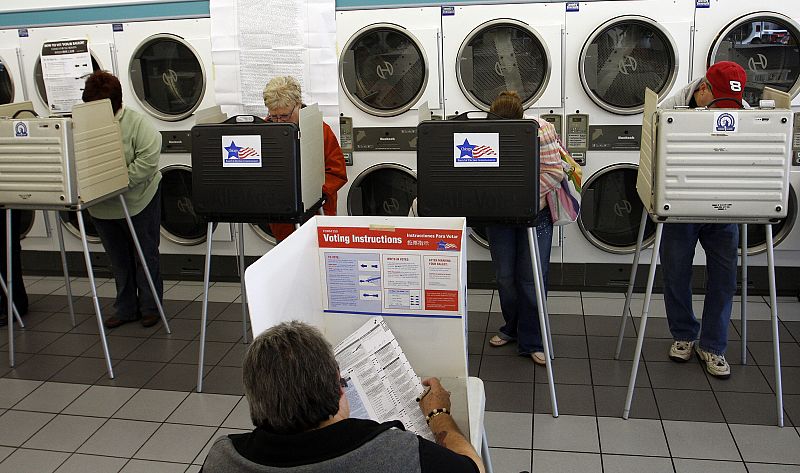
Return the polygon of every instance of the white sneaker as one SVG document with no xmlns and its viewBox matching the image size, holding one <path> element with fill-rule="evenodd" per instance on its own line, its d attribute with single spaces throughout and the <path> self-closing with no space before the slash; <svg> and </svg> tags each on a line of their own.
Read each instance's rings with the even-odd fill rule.
<svg viewBox="0 0 800 473">
<path fill-rule="evenodd" d="M 669 352 L 669 358 L 674 361 L 682 363 L 690 360 L 692 356 L 692 349 L 694 345 L 695 341 L 682 341 L 674 340 Z"/>
<path fill-rule="evenodd" d="M 725 379 L 729 378 L 731 373 L 730 366 L 726 360 L 724 355 L 718 355 L 705 351 L 698 346 L 696 349 L 698 356 L 701 360 L 705 362 L 706 369 L 709 374 L 718 378 Z"/>
</svg>

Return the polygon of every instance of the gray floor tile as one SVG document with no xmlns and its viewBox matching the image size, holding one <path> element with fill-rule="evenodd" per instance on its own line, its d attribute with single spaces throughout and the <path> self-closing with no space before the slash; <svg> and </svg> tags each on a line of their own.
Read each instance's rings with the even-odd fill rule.
<svg viewBox="0 0 800 473">
<path fill-rule="evenodd" d="M 517 344 L 515 340 L 508 343 L 502 346 L 492 346 L 489 342 L 492 337 L 499 332 L 493 331 L 487 332 L 483 343 L 482 354 L 492 356 L 517 356 L 518 352 Z M 479 350 L 477 354 L 481 353 Z"/>
<path fill-rule="evenodd" d="M 244 357 L 246 351 L 250 344 L 244 344 L 239 342 L 237 343 L 226 344 L 231 348 L 219 362 L 218 365 L 224 366 L 241 367 Z M 207 354 L 208 364 L 212 363 Z"/>
<path fill-rule="evenodd" d="M 519 356 L 484 356 L 480 368 L 480 378 L 485 381 L 534 382 L 534 363 L 530 359 Z"/>
<path fill-rule="evenodd" d="M 591 373 L 588 359 L 564 358 L 556 358 L 552 363 L 555 382 L 561 384 L 582 384 L 591 385 Z M 535 366 L 535 376 L 536 382 L 547 383 L 547 376 L 545 367 L 541 366 Z"/>
<path fill-rule="evenodd" d="M 748 349 L 752 357 L 752 361 L 763 366 L 770 366 L 774 365 L 773 358 L 773 343 L 770 341 L 766 342 L 754 341 L 748 341 Z M 782 341 L 780 344 L 781 356 L 781 365 L 784 367 L 796 367 L 800 366 L 800 347 L 795 341 L 787 342 Z"/>
<path fill-rule="evenodd" d="M 726 422 L 737 424 L 748 424 L 775 425 L 777 417 L 774 394 L 741 393 L 729 392 L 717 392 L 716 396 L 725 416 Z M 746 409 L 741 407 L 746 405 Z"/>
<path fill-rule="evenodd" d="M 0 445 L 19 447 L 55 417 L 55 414 L 22 411 L 8 410 L 0 418 Z"/>
<path fill-rule="evenodd" d="M 678 363 L 670 361 L 659 362 L 647 361 L 647 369 L 653 388 L 678 389 L 701 390 L 710 390 L 711 387 L 705 374 L 705 368 L 698 362 L 694 360 L 686 363 Z"/>
<path fill-rule="evenodd" d="M 202 310 L 202 301 L 194 301 L 189 303 L 179 312 L 174 316 L 177 318 L 194 319 L 198 320 L 201 318 Z M 230 303 L 218 302 L 208 302 L 208 314 L 207 316 L 209 321 L 213 320 L 230 305 Z"/>
<path fill-rule="evenodd" d="M 622 313 L 624 306 L 624 299 L 615 298 L 613 299 L 589 296 L 587 297 L 583 297 L 583 313 L 586 315 L 613 316 L 618 316 Z M 589 325 L 587 322 L 587 333 L 593 333 L 589 329 Z M 616 334 L 616 329 L 614 333 Z"/>
<path fill-rule="evenodd" d="M 473 331 L 486 332 L 488 324 L 489 315 L 488 312 L 474 311 L 468 312 L 467 323 L 469 331 Z"/>
<path fill-rule="evenodd" d="M 0 408 L 10 408 L 36 389 L 43 383 L 38 381 L 19 379 L 0 378 Z"/>
<path fill-rule="evenodd" d="M 212 366 L 220 363 L 233 346 L 238 345 L 234 343 L 218 342 L 206 342 L 205 349 L 205 363 Z M 199 357 L 199 341 L 190 341 L 171 361 L 171 363 L 197 364 Z M 241 360 L 238 364 L 241 365 Z"/>
<path fill-rule="evenodd" d="M 599 454 L 570 452 L 552 451 L 541 451 L 533 450 L 533 467 L 532 471 L 558 473 L 572 473 L 576 472 L 587 473 L 602 473 L 603 469 Z"/>
<path fill-rule="evenodd" d="M 144 327 L 138 322 L 131 323 L 128 323 L 108 331 L 111 334 L 118 336 L 128 336 L 140 338 L 148 338 L 155 333 L 159 331 L 164 331 L 164 330 L 160 323 L 150 327 Z"/>
<path fill-rule="evenodd" d="M 529 449 L 532 444 L 532 430 L 533 414 L 495 412 L 485 411 L 485 425 L 489 446 L 493 447 L 516 448 Z"/>
<path fill-rule="evenodd" d="M 727 425 L 723 423 L 669 421 L 665 420 L 663 424 L 672 457 L 715 460 L 742 461 L 741 457 L 731 435 Z"/>
<path fill-rule="evenodd" d="M 77 356 L 81 354 L 96 343 L 99 337 L 93 335 L 85 334 L 78 334 L 66 333 L 59 338 L 42 349 L 41 353 L 45 354 L 71 356 Z"/>
<path fill-rule="evenodd" d="M 484 347 L 484 341 L 486 337 L 486 332 L 473 332 L 469 331 L 471 332 L 467 332 L 467 336 L 468 354 L 482 354 Z"/>
<path fill-rule="evenodd" d="M 151 337 L 153 339 L 192 340 L 198 337 L 201 328 L 199 320 L 191 319 L 174 318 L 169 320 L 169 323 L 172 333 L 168 334 L 163 330 L 156 331 Z"/>
<path fill-rule="evenodd" d="M 44 320 L 32 326 L 26 321 L 26 325 L 38 331 L 47 331 L 61 333 L 70 332 L 74 327 L 68 313 L 57 312 L 52 314 Z M 75 313 L 76 325 L 84 322 L 92 316 L 89 315 Z"/>
<path fill-rule="evenodd" d="M 157 471 L 159 473 L 185 473 L 187 465 L 178 463 L 169 463 L 146 460 L 131 459 L 119 473 L 152 473 Z"/>
<path fill-rule="evenodd" d="M 595 407 L 592 386 L 586 385 L 557 384 L 555 387 L 559 411 L 560 414 L 587 416 L 595 416 Z M 535 383 L 534 404 L 534 413 L 539 414 L 548 414 L 552 413 L 550 394 L 548 384 Z"/>
<path fill-rule="evenodd" d="M 755 463 L 748 462 L 746 465 L 749 473 L 797 473 L 798 469 L 797 465 L 783 465 L 777 464 Z"/>
<path fill-rule="evenodd" d="M 134 456 L 134 458 L 185 463 L 190 463 L 202 449 L 214 433 L 217 428 L 189 425 L 163 424 Z"/>
<path fill-rule="evenodd" d="M 133 337 L 114 335 L 108 335 L 107 338 L 109 348 L 113 360 L 120 360 L 126 357 L 147 339 L 143 337 Z M 94 336 L 98 342 L 81 355 L 85 357 L 103 358 L 104 356 L 98 334 Z"/>
<path fill-rule="evenodd" d="M 768 320 L 748 320 L 747 331 L 748 342 L 754 342 L 759 341 L 772 342 L 772 323 Z M 782 323 L 779 326 L 779 339 L 786 340 L 791 340 L 791 334 Z M 732 320 L 732 323 L 740 334 L 741 332 L 741 320 Z"/>
<path fill-rule="evenodd" d="M 661 417 L 666 420 L 712 422 L 724 422 L 725 420 L 713 392 L 709 391 L 697 391 L 662 389 L 653 389 Z"/>
<path fill-rule="evenodd" d="M 551 332 L 554 335 L 574 335 L 585 336 L 585 330 L 584 317 L 581 315 L 551 314 L 550 316 Z M 580 314 L 580 312 L 576 312 L 575 314 Z"/>
<path fill-rule="evenodd" d="M 667 339 L 672 340 L 672 335 L 669 329 L 667 318 L 648 317 L 646 329 L 646 338 L 652 338 Z M 637 332 L 640 326 L 640 317 L 635 317 L 634 322 Z"/>
<path fill-rule="evenodd" d="M 122 360 L 114 365 L 115 378 L 113 379 L 106 377 L 99 379 L 96 384 L 120 387 L 139 388 L 144 386 L 158 373 L 167 365 L 165 363 L 128 360 Z"/>
<path fill-rule="evenodd" d="M 752 365 L 740 366 L 732 367 L 731 377 L 727 379 L 722 379 L 706 374 L 708 380 L 714 391 L 719 392 L 727 391 L 740 392 L 768 393 L 772 392 L 771 388 L 764 375 L 758 366 Z"/>
<path fill-rule="evenodd" d="M 168 364 L 148 381 L 143 387 L 149 389 L 153 389 L 183 391 L 189 392 L 195 389 L 197 381 L 197 366 L 184 364 Z"/>
<path fill-rule="evenodd" d="M 482 312 L 487 312 L 488 314 L 492 301 L 492 295 L 486 294 L 468 294 L 467 303 L 469 311 Z"/>
<path fill-rule="evenodd" d="M 70 454 L 62 452 L 47 451 L 23 449 L 19 449 L 14 452 L 4 461 L 0 465 L 0 473 L 52 473 L 68 458 Z"/>
<path fill-rule="evenodd" d="M 671 473 L 674 471 L 670 458 L 664 458 L 640 456 L 610 455 L 604 453 L 602 456 L 604 468 L 604 473 Z"/>
<path fill-rule="evenodd" d="M 532 413 L 534 402 L 534 385 L 531 383 L 517 383 L 503 382 L 485 381 L 484 385 L 486 396 L 486 404 L 485 409 L 489 411 L 504 412 L 511 412 Z"/>
<path fill-rule="evenodd" d="M 130 399 L 135 394 L 136 389 L 120 387 L 102 386 L 93 386 L 87 390 L 63 411 L 64 414 L 109 417 L 112 415 Z"/>
<path fill-rule="evenodd" d="M 530 471 L 532 461 L 531 450 L 499 448 L 490 448 L 490 453 L 493 469 L 495 473 L 517 473 L 521 471 Z"/>
<path fill-rule="evenodd" d="M 595 399 L 597 415 L 603 417 L 618 417 L 622 416 L 627 391 L 627 387 L 607 386 L 594 386 Z M 657 408 L 654 394 L 652 389 L 643 387 L 635 389 L 630 414 L 630 418 L 655 419 L 660 419 Z"/>
<path fill-rule="evenodd" d="M 600 444 L 603 453 L 630 455 L 670 456 L 660 420 L 659 421 L 646 419 L 628 419 L 599 417 L 598 422 L 600 434 Z"/>
<path fill-rule="evenodd" d="M 149 361 L 158 362 L 168 362 L 176 356 L 182 349 L 186 347 L 189 342 L 184 340 L 168 339 L 159 339 L 151 338 L 143 343 L 126 357 L 127 360 Z"/>
<path fill-rule="evenodd" d="M 188 394 L 184 392 L 153 390 L 143 389 L 137 392 L 124 406 L 115 413 L 113 417 L 118 418 L 159 422 L 165 421 L 186 398 Z"/>
<path fill-rule="evenodd" d="M 225 420 L 239 401 L 241 397 L 224 395 L 200 393 L 191 393 L 168 418 L 166 422 L 182 424 L 203 425 L 218 427 Z"/>
<path fill-rule="evenodd" d="M 117 473 L 126 463 L 126 459 L 101 456 L 78 454 L 74 454 L 56 470 L 56 473 Z"/>
<path fill-rule="evenodd" d="M 800 394 L 800 373 L 800 367 L 784 367 L 781 368 L 782 376 L 782 386 L 784 394 Z M 770 366 L 760 366 L 760 368 L 771 388 L 774 388 L 775 377 L 774 376 L 774 367 Z"/>
<path fill-rule="evenodd" d="M 548 297 L 547 302 L 548 314 L 583 314 L 583 305 L 580 297 Z"/>
<path fill-rule="evenodd" d="M 78 453 L 93 454 L 129 458 L 148 440 L 159 427 L 158 423 L 117 419 L 110 419 L 78 449 Z"/>
<path fill-rule="evenodd" d="M 784 408 L 787 414 L 791 421 L 795 426 L 800 425 L 800 395 L 784 395 Z M 787 422 L 789 421 L 787 418 Z"/>
<path fill-rule="evenodd" d="M 492 334 L 496 333 L 504 324 L 504 320 L 501 313 L 497 312 L 490 312 L 486 332 Z"/>
<path fill-rule="evenodd" d="M 588 350 L 585 336 L 571 335 L 559 335 L 553 334 L 553 345 L 556 357 L 575 358 L 588 358 Z"/>
<path fill-rule="evenodd" d="M 214 320 L 208 323 L 207 334 L 207 340 L 221 342 L 236 342 L 240 340 L 242 336 L 242 325 L 238 322 L 230 322 Z"/>
<path fill-rule="evenodd" d="M 4 376 L 8 377 L 21 379 L 42 380 L 47 380 L 75 359 L 73 357 L 37 354 L 21 362 L 17 360 L 17 366 L 10 371 Z"/>
<path fill-rule="evenodd" d="M 592 381 L 595 386 L 628 386 L 631 371 L 632 361 L 592 359 L 590 361 L 592 376 Z M 637 372 L 636 387 L 649 387 L 650 384 L 645 364 L 641 363 Z"/>
<path fill-rule="evenodd" d="M 60 412 L 77 398 L 81 394 L 90 387 L 83 384 L 74 384 L 50 382 L 45 382 L 13 408 L 17 410 L 24 410 L 56 413 Z"/>
<path fill-rule="evenodd" d="M 247 399 L 243 397 L 237 404 L 233 410 L 221 425 L 223 427 L 237 429 L 253 430 L 254 426 L 250 416 L 249 405 Z"/>
<path fill-rule="evenodd" d="M 605 336 L 612 337 L 616 340 L 619 330 L 620 318 L 607 316 L 591 316 L 584 319 L 586 332 L 587 336 Z M 636 337 L 633 324 L 632 325 L 629 319 L 625 329 L 625 337 Z M 621 311 L 624 302 L 619 304 L 619 311 Z M 586 312 L 586 315 L 590 315 L 590 312 Z"/>
<path fill-rule="evenodd" d="M 199 465 L 189 465 L 185 472 L 186 473 L 200 473 L 200 469 L 202 467 Z"/>
<path fill-rule="evenodd" d="M 85 442 L 106 420 L 105 418 L 62 415 L 58 415 L 26 442 L 23 446 L 27 448 L 58 451 L 73 452 Z"/>
<path fill-rule="evenodd" d="M 91 385 L 98 381 L 102 377 L 107 377 L 107 367 L 104 359 L 98 358 L 77 357 L 70 363 L 50 378 L 52 382 L 70 383 Z"/>
<path fill-rule="evenodd" d="M 556 418 L 546 414 L 534 414 L 533 427 L 533 448 L 537 450 L 552 450 L 596 453 L 600 453 L 596 417 L 563 415 Z"/>
<path fill-rule="evenodd" d="M 800 464 L 800 437 L 795 429 L 781 428 L 773 426 L 764 426 L 731 424 L 731 430 L 744 460 L 748 462 L 770 462 L 792 464 Z"/>
<path fill-rule="evenodd" d="M 468 355 L 468 376 L 478 377 L 480 368 L 481 360 L 482 357 L 479 355 Z"/>
<path fill-rule="evenodd" d="M 206 372 L 203 385 L 203 392 L 218 394 L 223 394 L 239 396 L 243 395 L 244 391 L 242 379 L 242 368 L 237 367 L 217 366 Z"/>
<path fill-rule="evenodd" d="M 242 323 L 242 313 L 241 304 L 237 302 L 233 302 L 215 317 L 215 320 L 220 320 L 238 322 Z M 237 292 L 237 298 L 240 294 L 240 290 L 237 286 L 236 290 Z M 247 311 L 249 312 L 249 306 Z"/>
<path fill-rule="evenodd" d="M 748 473 L 744 463 L 740 462 L 724 461 L 698 460 L 694 460 L 675 458 L 674 463 L 676 473 Z"/>
<path fill-rule="evenodd" d="M 15 448 L 11 447 L 0 446 L 0 462 L 1 462 L 6 459 L 9 455 L 15 451 Z"/>
</svg>

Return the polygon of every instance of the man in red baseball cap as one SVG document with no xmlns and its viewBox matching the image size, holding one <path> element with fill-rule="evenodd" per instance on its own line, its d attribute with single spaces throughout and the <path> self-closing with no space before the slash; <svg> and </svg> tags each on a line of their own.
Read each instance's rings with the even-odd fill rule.
<svg viewBox="0 0 800 473">
<path fill-rule="evenodd" d="M 668 358 L 677 362 L 690 361 L 694 351 L 704 363 L 708 374 L 720 378 L 729 378 L 731 369 L 725 358 L 733 299 L 736 288 L 738 243 L 739 239 L 738 224 L 678 224 L 664 224 L 660 252 L 661 263 L 664 279 L 664 296 L 667 319 L 673 339 Z M 729 61 L 723 61 L 710 66 L 704 77 L 696 79 L 673 96 L 659 104 L 662 109 L 680 106 L 722 108 L 741 108 L 748 105 L 742 101 L 742 97 L 746 82 L 746 73 L 740 65 Z M 692 306 L 692 264 L 698 240 L 706 253 L 706 291 L 701 324 L 695 316 Z"/>
</svg>

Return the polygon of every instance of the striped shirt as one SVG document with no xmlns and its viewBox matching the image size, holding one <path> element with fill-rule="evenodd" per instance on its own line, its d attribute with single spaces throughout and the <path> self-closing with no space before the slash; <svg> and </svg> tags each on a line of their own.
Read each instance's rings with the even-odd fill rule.
<svg viewBox="0 0 800 473">
<path fill-rule="evenodd" d="M 539 125 L 538 135 L 540 144 L 540 209 L 543 209 L 547 204 L 546 196 L 554 189 L 557 188 L 565 177 L 561 155 L 562 145 L 558 138 L 554 125 L 543 120 L 536 120 Z"/>
</svg>

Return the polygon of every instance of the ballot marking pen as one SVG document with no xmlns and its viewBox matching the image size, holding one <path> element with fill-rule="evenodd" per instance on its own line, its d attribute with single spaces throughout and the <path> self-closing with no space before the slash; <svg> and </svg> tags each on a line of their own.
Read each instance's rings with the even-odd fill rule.
<svg viewBox="0 0 800 473">
<path fill-rule="evenodd" d="M 416 398 L 416 402 L 419 402 L 430 392 L 431 388 L 430 386 L 426 386 L 424 391 L 423 392 L 420 396 Z"/>
</svg>

